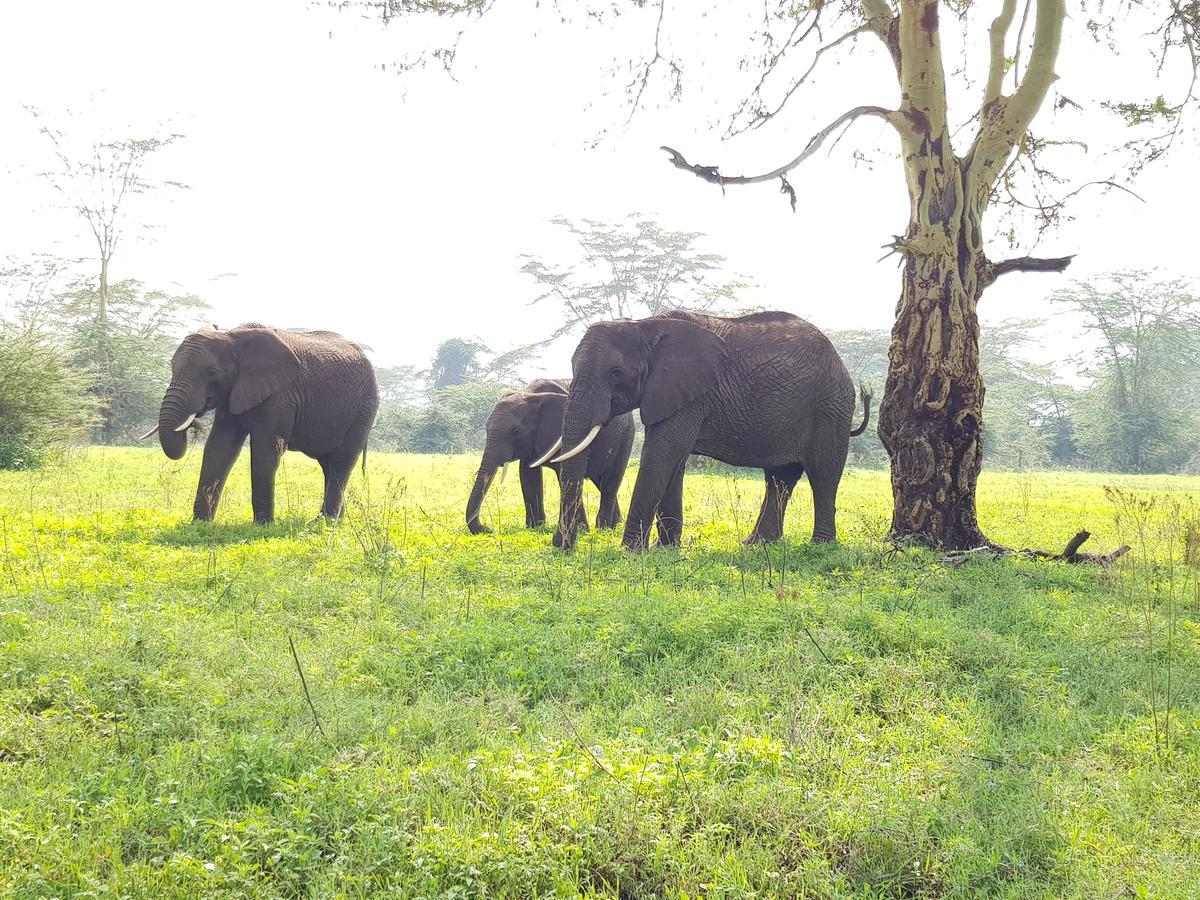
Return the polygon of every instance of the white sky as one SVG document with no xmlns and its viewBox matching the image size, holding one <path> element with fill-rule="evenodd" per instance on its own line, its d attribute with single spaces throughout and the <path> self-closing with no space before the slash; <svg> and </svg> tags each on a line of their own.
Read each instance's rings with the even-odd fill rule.
<svg viewBox="0 0 1200 900">
<path fill-rule="evenodd" d="M 527 308 L 536 286 L 518 271 L 518 254 L 534 251 L 555 262 L 564 244 L 546 220 L 556 214 L 612 220 L 636 211 L 654 214 L 668 227 L 706 232 L 706 249 L 726 255 L 730 267 L 763 287 L 747 301 L 803 314 L 824 328 L 888 327 L 899 287 L 894 261 L 876 263 L 884 243 L 907 222 L 903 178 L 895 159 L 877 152 L 873 167 L 853 163 L 851 149 L 893 146 L 884 125 L 868 119 L 829 156 L 820 154 L 792 176 L 803 210 L 795 216 L 772 185 L 721 191 L 667 166 L 659 144 L 675 145 L 694 161 L 719 162 L 726 173 L 770 168 L 795 155 L 814 130 L 848 105 L 894 101 L 894 82 L 866 80 L 881 60 L 846 56 L 782 120 L 723 144 L 713 127 L 721 72 L 696 66 L 683 103 L 654 103 L 625 129 L 604 64 L 624 47 L 648 48 L 654 22 L 629 15 L 612 31 L 565 28 L 530 2 L 505 1 L 463 42 L 454 82 L 437 72 L 399 77 L 379 65 L 399 57 L 415 26 L 402 22 L 388 28 L 294 0 L 27 2 L 0 11 L 1 248 L 11 258 L 43 250 L 83 256 L 89 248 L 78 226 L 35 173 L 51 165 L 50 148 L 21 104 L 31 104 L 87 141 L 105 122 L 124 135 L 179 130 L 188 138 L 158 155 L 148 173 L 190 184 L 169 201 L 143 200 L 130 211 L 158 227 L 148 237 L 131 236 L 115 255 L 113 276 L 200 293 L 213 307 L 211 318 L 223 327 L 252 319 L 282 326 L 330 328 L 371 345 L 377 364 L 426 364 L 436 343 L 450 336 L 478 335 L 499 351 L 550 331 L 547 312 Z M 1194 212 L 1200 199 L 1200 161 L 1192 143 L 1138 183 L 1145 204 L 1121 193 L 1087 195 L 1073 208 L 1077 218 L 1037 248 L 1040 256 L 1079 252 L 1071 277 L 1128 267 L 1161 267 L 1173 275 L 1197 272 Z M 1153 77 L 1142 56 L 1121 65 L 1077 36 L 1082 23 L 1070 22 L 1058 87 L 1072 99 L 1127 76 Z M 981 305 L 984 320 L 1045 315 L 1044 296 L 1068 282 L 1060 276 L 1012 275 L 991 288 Z M 708 31 L 672 31 L 702 49 L 730 42 L 720 26 L 698 20 Z M 1045 355 L 1060 355 L 1078 327 L 1066 320 L 1049 336 Z M 542 371 L 566 375 L 569 346 L 549 352 Z M 589 138 L 607 126 L 619 126 L 597 149 L 585 149 Z"/>
</svg>

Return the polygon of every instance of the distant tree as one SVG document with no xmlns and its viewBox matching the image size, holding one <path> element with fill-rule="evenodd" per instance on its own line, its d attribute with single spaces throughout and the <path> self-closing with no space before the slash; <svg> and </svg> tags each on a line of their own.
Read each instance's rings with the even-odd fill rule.
<svg viewBox="0 0 1200 900">
<path fill-rule="evenodd" d="M 419 402 L 422 391 L 422 376 L 411 364 L 390 367 L 376 367 L 375 371 L 381 403 L 395 402 L 410 405 Z"/>
<path fill-rule="evenodd" d="M 489 349 L 481 341 L 455 337 L 442 342 L 437 349 L 427 374 L 429 390 L 436 391 L 446 387 L 462 384 L 478 377 L 483 373 L 485 367 L 479 357 Z"/>
<path fill-rule="evenodd" d="M 887 374 L 888 362 L 889 336 L 885 330 L 855 329 L 826 332 L 841 357 L 856 384 L 866 384 L 874 393 L 872 420 L 878 416 L 878 403 Z M 851 438 L 849 461 L 850 465 L 861 468 L 881 468 L 887 465 L 887 456 L 875 428 L 871 427 L 864 434 Z"/>
<path fill-rule="evenodd" d="M 187 330 L 207 304 L 194 295 L 176 295 L 157 290 L 146 290 L 140 282 L 128 278 L 110 286 L 105 318 L 97 318 L 98 286 L 88 281 L 57 297 L 55 309 L 46 315 L 47 324 L 59 335 L 71 364 L 89 375 L 89 391 L 97 400 L 99 420 L 91 436 L 99 442 L 112 443 L 131 440 L 156 418 L 163 390 L 170 377 L 169 361 L 181 334 Z"/>
<path fill-rule="evenodd" d="M 415 453 L 460 453 L 482 449 L 485 438 L 484 424 L 496 401 L 506 388 L 497 382 L 477 381 L 443 388 L 421 412 L 408 444 Z"/>
<path fill-rule="evenodd" d="M 72 440 L 85 434 L 92 418 L 94 401 L 88 396 L 86 374 L 71 366 L 61 348 L 44 332 L 19 326 L 9 322 L 0 322 L 0 469 L 36 468 L 50 454 Z"/>
<path fill-rule="evenodd" d="M 532 277 L 544 291 L 531 302 L 535 304 L 552 301 L 559 305 L 562 322 L 547 338 L 547 342 L 597 322 L 624 317 L 638 318 L 656 314 L 676 306 L 698 311 L 714 311 L 733 304 L 745 281 L 723 275 L 725 258 L 718 254 L 701 252 L 695 245 L 705 236 L 699 232 L 669 231 L 651 219 L 636 214 L 616 224 L 583 219 L 577 223 L 560 216 L 550 221 L 567 231 L 577 242 L 576 257 L 557 266 L 535 256 L 525 256 L 521 271 Z"/>
<path fill-rule="evenodd" d="M 41 111 L 27 106 L 52 148 L 58 167 L 43 172 L 42 176 L 65 201 L 69 209 L 83 219 L 94 243 L 97 272 L 94 318 L 102 322 L 107 318 L 110 295 L 110 267 L 112 259 L 127 229 L 137 224 L 130 213 L 130 204 L 134 197 L 161 188 L 186 189 L 177 181 L 149 178 L 145 171 L 148 158 L 183 137 L 174 133 L 154 136 L 83 140 L 76 134 L 49 124 Z"/>
<path fill-rule="evenodd" d="M 1150 272 L 1134 270 L 1114 273 L 1058 291 L 1051 298 L 1082 313 L 1086 327 L 1098 340 L 1098 353 L 1087 371 L 1094 381 L 1080 400 L 1078 439 L 1092 463 L 1122 472 L 1174 471 L 1185 464 L 1200 438 L 1200 301 L 1183 279 L 1164 280 Z"/>
</svg>

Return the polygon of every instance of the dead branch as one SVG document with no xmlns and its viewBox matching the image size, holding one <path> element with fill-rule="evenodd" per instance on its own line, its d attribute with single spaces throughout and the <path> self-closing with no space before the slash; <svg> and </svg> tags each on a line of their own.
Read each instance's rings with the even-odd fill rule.
<svg viewBox="0 0 1200 900">
<path fill-rule="evenodd" d="M 705 181 L 721 186 L 723 191 L 726 185 L 744 185 L 766 182 L 781 178 L 812 156 L 837 129 L 865 116 L 880 118 L 900 130 L 899 112 L 876 106 L 860 106 L 847 111 L 815 134 L 798 156 L 789 162 L 767 173 L 756 175 L 723 175 L 716 165 L 691 164 L 679 151 L 665 145 L 659 148 L 671 155 L 670 163 L 677 168 L 690 172 Z M 785 188 L 781 192 L 788 193 Z"/>
<path fill-rule="evenodd" d="M 1080 530 L 1066 545 L 1063 550 L 1057 553 L 1035 549 L 1027 549 L 1017 550 L 996 545 L 992 545 L 960 551 L 951 551 L 943 556 L 942 563 L 956 567 L 961 566 L 970 559 L 986 558 L 997 559 L 1014 556 L 1029 559 L 1066 562 L 1072 564 L 1088 563 L 1104 566 L 1110 566 L 1131 549 L 1129 545 L 1123 545 L 1116 549 L 1107 553 L 1083 553 L 1078 550 L 1092 535 L 1086 530 Z"/>
<path fill-rule="evenodd" d="M 1058 258 L 1042 258 L 1026 256 L 1002 260 L 992 265 L 992 281 L 1005 274 L 1016 271 L 1025 272 L 1050 272 L 1061 273 L 1068 267 L 1074 258 L 1074 254 Z"/>
</svg>

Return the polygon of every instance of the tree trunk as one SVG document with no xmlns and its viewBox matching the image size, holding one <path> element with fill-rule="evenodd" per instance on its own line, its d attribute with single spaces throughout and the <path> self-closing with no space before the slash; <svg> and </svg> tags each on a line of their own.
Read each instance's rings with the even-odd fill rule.
<svg viewBox="0 0 1200 900">
<path fill-rule="evenodd" d="M 107 310 L 109 294 L 108 271 L 108 257 L 102 256 L 101 261 L 98 296 L 97 320 L 104 323 L 107 319 Z"/>
<path fill-rule="evenodd" d="M 891 340 L 889 374 L 881 407 L 879 433 L 891 460 L 893 503 L 892 537 L 948 549 L 968 549 L 989 543 L 978 527 L 974 493 L 981 465 L 984 391 L 979 369 L 977 303 L 981 290 L 975 277 L 963 279 L 958 258 L 952 254 L 910 255 L 905 267 L 901 296 Z M 968 269 L 984 262 L 967 260 Z"/>
</svg>

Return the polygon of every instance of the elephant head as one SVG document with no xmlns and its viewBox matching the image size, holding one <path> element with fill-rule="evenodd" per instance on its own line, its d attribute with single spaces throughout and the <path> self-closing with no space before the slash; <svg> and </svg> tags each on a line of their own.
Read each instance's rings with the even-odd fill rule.
<svg viewBox="0 0 1200 900">
<path fill-rule="evenodd" d="M 296 379 L 300 373 L 300 361 L 274 330 L 263 327 L 247 327 L 224 331 L 204 329 L 185 337 L 172 358 L 172 377 L 161 405 L 158 426 L 143 437 L 149 437 L 157 431 L 163 452 L 171 459 L 181 459 L 187 447 L 187 429 L 197 417 L 215 408 L 236 415 L 247 412 Z"/>
<path fill-rule="evenodd" d="M 556 546 L 573 547 L 573 509 L 579 505 L 583 477 L 586 470 L 588 448 L 604 424 L 614 417 L 640 407 L 641 420 L 649 428 L 669 418 L 691 402 L 715 388 L 727 357 L 724 339 L 691 320 L 664 316 L 634 321 L 620 320 L 597 324 L 588 329 L 572 357 L 573 378 L 564 413 L 562 432 L 563 453 L 554 460 L 563 463 L 559 473 L 563 484 L 559 531 L 555 536 Z"/>
<path fill-rule="evenodd" d="M 514 460 L 529 460 L 554 444 L 559 437 L 566 394 L 554 391 L 510 391 L 501 397 L 486 421 L 486 444 L 466 510 L 466 522 L 471 533 L 478 534 L 488 530 L 480 520 L 480 511 L 485 495 L 499 468 Z"/>
</svg>

